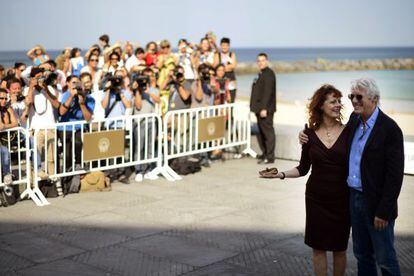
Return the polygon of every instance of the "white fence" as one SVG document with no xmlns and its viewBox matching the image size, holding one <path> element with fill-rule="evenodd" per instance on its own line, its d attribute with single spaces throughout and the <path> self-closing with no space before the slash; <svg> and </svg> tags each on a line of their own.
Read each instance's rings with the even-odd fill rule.
<svg viewBox="0 0 414 276">
<path fill-rule="evenodd" d="M 109 118 L 103 120 L 90 122 L 80 121 L 55 124 L 53 128 L 37 129 L 34 133 L 34 167 L 38 169 L 34 171 L 35 187 L 38 188 L 40 179 L 39 172 L 45 172 L 49 178 L 54 179 L 83 174 L 92 171 L 100 171 L 131 167 L 138 165 L 154 163 L 157 174 L 160 173 L 167 178 L 171 178 L 162 167 L 162 155 L 160 154 L 162 149 L 162 122 L 160 116 L 156 114 L 145 114 L 138 115 Z M 119 156 L 97 160 L 85 160 L 83 147 L 86 134 L 93 133 L 114 131 L 115 130 L 125 130 L 123 153 Z M 40 160 L 42 164 L 37 164 Z"/>
<path fill-rule="evenodd" d="M 30 147 L 30 135 L 27 129 L 19 127 L 5 130 L 0 132 L 1 145 L 0 162 L 0 188 L 3 189 L 6 194 L 11 195 L 13 187 L 10 185 L 18 185 L 23 184 L 24 190 L 20 194 L 20 198 L 30 197 L 34 201 L 36 205 L 41 206 L 47 202 L 40 190 L 36 186 L 32 188 L 31 181 L 31 176 L 33 171 L 30 165 L 31 164 L 30 159 L 31 154 Z"/>
<path fill-rule="evenodd" d="M 255 157 L 256 153 L 251 148 L 251 129 L 248 108 L 237 104 L 224 105 L 187 109 L 167 112 L 163 119 L 156 113 L 110 118 L 93 122 L 79 121 L 58 123 L 49 128 L 30 130 L 19 128 L 10 129 L 2 132 L 3 138 L 2 155 L 6 155 L 11 162 L 7 167 L 14 176 L 13 184 L 25 184 L 26 188 L 21 195 L 22 198 L 29 197 L 39 206 L 50 204 L 39 189 L 39 183 L 43 177 L 55 180 L 87 173 L 93 171 L 102 171 L 129 167 L 134 171 L 134 166 L 146 164 L 154 164 L 154 169 L 150 172 L 150 176 L 154 177 L 160 174 L 170 181 L 182 179 L 168 164 L 170 159 L 234 147 L 245 147 L 243 153 Z M 93 133 L 106 135 L 110 132 L 116 132 L 122 130 L 122 136 L 117 137 L 124 142 L 121 152 L 106 159 L 85 157 L 88 145 L 97 146 L 85 142 L 86 136 L 91 137 Z M 199 138 L 210 130 L 210 126 L 200 123 L 206 119 L 217 119 L 222 129 L 219 135 L 213 139 Z M 1 179 L 0 188 L 9 189 L 3 182 L 3 177 L 0 172 Z"/>
<path fill-rule="evenodd" d="M 222 105 L 204 107 L 170 111 L 165 114 L 164 121 L 164 152 L 164 170 L 173 177 L 167 179 L 171 181 L 182 179 L 177 173 L 172 170 L 168 163 L 171 159 L 180 157 L 209 152 L 214 150 L 235 147 L 245 146 L 243 153 L 255 157 L 256 153 L 251 149 L 251 127 L 249 110 L 244 109 L 242 104 L 226 104 Z M 224 133 L 213 139 L 209 140 L 200 141 L 200 130 L 210 132 L 208 124 L 206 129 L 200 128 L 200 122 L 204 119 L 212 119 L 214 118 L 224 118 Z M 214 132 L 218 126 L 211 122 L 212 126 L 212 132 Z"/>
</svg>

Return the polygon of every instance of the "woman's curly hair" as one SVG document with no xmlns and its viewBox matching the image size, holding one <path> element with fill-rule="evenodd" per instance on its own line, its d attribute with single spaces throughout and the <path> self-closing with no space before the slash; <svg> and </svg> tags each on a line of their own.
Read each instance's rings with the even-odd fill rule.
<svg viewBox="0 0 414 276">
<path fill-rule="evenodd" d="M 324 84 L 318 89 L 315 92 L 310 100 L 310 102 L 308 105 L 309 124 L 309 128 L 314 130 L 318 129 L 321 125 L 323 118 L 323 112 L 321 108 L 328 96 L 332 94 L 335 98 L 342 98 L 342 93 L 332 85 L 328 84 Z M 340 123 L 342 120 L 342 113 L 339 118 Z"/>
</svg>

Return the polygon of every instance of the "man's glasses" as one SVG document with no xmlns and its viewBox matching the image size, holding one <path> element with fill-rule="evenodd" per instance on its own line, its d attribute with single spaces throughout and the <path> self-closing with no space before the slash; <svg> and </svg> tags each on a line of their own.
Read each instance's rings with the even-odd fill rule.
<svg viewBox="0 0 414 276">
<path fill-rule="evenodd" d="M 7 100 L 7 98 L 5 97 L 0 97 L 0 100 Z"/>
<path fill-rule="evenodd" d="M 355 97 L 357 101 L 361 101 L 363 99 L 363 95 L 357 94 L 350 94 L 349 93 L 348 98 L 352 101 Z"/>
<path fill-rule="evenodd" d="M 94 62 L 98 62 L 98 59 L 92 59 L 89 61 Z"/>
</svg>

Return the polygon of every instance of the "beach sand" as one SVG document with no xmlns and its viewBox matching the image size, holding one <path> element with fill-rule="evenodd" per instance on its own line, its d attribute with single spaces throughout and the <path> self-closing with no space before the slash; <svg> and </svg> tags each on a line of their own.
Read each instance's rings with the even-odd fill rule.
<svg viewBox="0 0 414 276">
<path fill-rule="evenodd" d="M 303 127 L 306 122 L 307 124 L 307 110 L 305 102 L 289 102 L 278 100 L 277 105 L 277 111 L 274 117 L 274 123 L 277 125 L 283 125 L 296 126 Z M 404 136 L 414 136 L 414 112 L 398 112 L 393 109 L 389 109 L 385 108 L 381 110 L 389 116 L 394 119 L 403 131 Z M 350 103 L 347 102 L 344 107 L 344 122 L 347 122 L 349 116 L 352 111 L 352 107 Z M 238 102 L 249 105 L 249 97 L 239 97 Z M 255 116 L 251 116 L 252 121 L 255 122 L 256 120 Z"/>
</svg>

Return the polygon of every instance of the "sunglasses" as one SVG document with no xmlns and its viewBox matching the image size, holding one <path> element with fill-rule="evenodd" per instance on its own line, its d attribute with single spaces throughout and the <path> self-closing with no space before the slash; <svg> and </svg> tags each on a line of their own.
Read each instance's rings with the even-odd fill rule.
<svg viewBox="0 0 414 276">
<path fill-rule="evenodd" d="M 162 46 L 161 48 L 163 49 L 170 48 L 170 46 Z"/>
<path fill-rule="evenodd" d="M 7 100 L 7 98 L 5 97 L 0 97 L 0 100 Z"/>
<path fill-rule="evenodd" d="M 98 62 L 98 59 L 91 59 L 90 61 Z"/>
<path fill-rule="evenodd" d="M 363 95 L 357 94 L 350 94 L 349 93 L 348 98 L 352 101 L 355 97 L 357 101 L 361 101 L 363 99 Z"/>
</svg>

